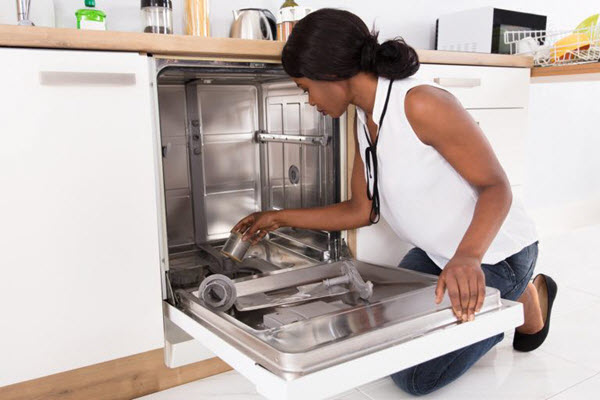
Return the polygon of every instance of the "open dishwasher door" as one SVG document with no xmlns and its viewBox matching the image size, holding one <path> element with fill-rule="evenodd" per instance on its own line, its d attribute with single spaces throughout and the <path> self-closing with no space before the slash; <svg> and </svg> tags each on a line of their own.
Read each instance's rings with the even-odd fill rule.
<svg viewBox="0 0 600 400">
<path fill-rule="evenodd" d="M 402 269 L 379 266 L 353 260 L 338 233 L 283 228 L 269 234 L 265 239 L 250 248 L 246 258 L 238 265 L 218 253 L 234 224 L 249 213 L 261 210 L 320 206 L 340 201 L 341 186 L 346 180 L 346 172 L 340 161 L 346 135 L 341 122 L 320 115 L 278 65 L 266 65 L 162 60 L 157 65 L 158 112 L 160 116 L 162 160 L 159 170 L 166 205 L 162 214 L 166 240 L 163 246 L 163 307 L 166 326 L 175 329 L 183 347 L 167 343 L 166 364 L 173 367 L 184 362 L 172 360 L 176 353 L 185 359 L 192 350 L 192 343 L 203 349 L 204 357 L 216 355 L 255 384 L 259 393 L 270 399 L 324 399 L 511 329 L 523 323 L 521 304 L 502 300 L 498 291 L 488 287 L 483 308 L 473 322 L 457 323 L 447 297 L 437 306 L 433 298 L 437 277 Z M 222 293 L 235 296 L 222 311 L 209 306 L 200 292 L 203 281 L 225 275 Z M 356 271 L 362 283 L 371 285 L 369 294 L 357 295 L 356 287 L 346 284 L 323 284 L 340 280 L 349 270 Z"/>
<path fill-rule="evenodd" d="M 516 327 L 523 323 L 522 304 L 500 299 L 498 290 L 487 287 L 484 305 L 473 322 L 458 323 L 452 312 L 448 297 L 439 305 L 434 304 L 435 277 L 397 268 L 380 267 L 352 260 L 364 280 L 373 283 L 373 294 L 369 300 L 349 301 L 334 294 L 324 300 L 318 299 L 298 305 L 262 310 L 236 312 L 234 316 L 224 312 L 214 312 L 206 307 L 195 293 L 179 292 L 177 307 L 165 302 L 165 311 L 168 318 L 255 384 L 259 393 L 270 399 L 317 399 L 329 397 Z M 257 281 L 273 278 L 285 279 L 284 275 L 290 274 L 290 281 L 302 276 L 303 281 L 317 281 L 340 274 L 335 262 L 294 270 L 283 270 L 252 277 Z M 241 288 L 251 282 L 247 277 L 235 283 Z"/>
</svg>

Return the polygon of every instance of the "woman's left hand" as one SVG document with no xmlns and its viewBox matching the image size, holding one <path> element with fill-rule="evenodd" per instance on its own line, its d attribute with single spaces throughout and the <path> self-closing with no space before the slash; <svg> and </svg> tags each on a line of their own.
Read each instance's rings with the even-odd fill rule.
<svg viewBox="0 0 600 400">
<path fill-rule="evenodd" d="M 453 310 L 457 318 L 463 321 L 472 321 L 474 318 L 474 313 L 480 310 L 485 297 L 485 276 L 482 269 L 480 260 L 476 257 L 455 255 L 444 268 L 438 279 L 437 287 L 435 291 L 436 297 L 436 305 L 441 302 L 446 288 L 450 298 Z"/>
</svg>

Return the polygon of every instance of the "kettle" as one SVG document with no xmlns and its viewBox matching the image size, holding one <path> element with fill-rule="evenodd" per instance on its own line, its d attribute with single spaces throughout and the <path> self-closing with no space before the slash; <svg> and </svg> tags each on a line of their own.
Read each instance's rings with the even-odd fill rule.
<svg viewBox="0 0 600 400">
<path fill-rule="evenodd" d="M 234 17 L 234 21 L 231 27 L 230 36 L 231 38 L 252 39 L 275 40 L 277 33 L 276 20 L 273 14 L 268 9 L 248 8 L 237 10 L 233 11 Z"/>
</svg>

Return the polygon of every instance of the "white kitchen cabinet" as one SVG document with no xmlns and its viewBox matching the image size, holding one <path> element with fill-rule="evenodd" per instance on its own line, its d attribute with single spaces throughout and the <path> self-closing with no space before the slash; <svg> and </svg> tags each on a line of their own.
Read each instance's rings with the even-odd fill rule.
<svg viewBox="0 0 600 400">
<path fill-rule="evenodd" d="M 530 72 L 529 68 L 476 66 L 426 64 L 422 64 L 414 77 L 436 83 L 452 92 L 459 100 L 466 109 L 478 108 L 524 108 L 528 106 Z"/>
<path fill-rule="evenodd" d="M 0 148 L 0 222 L 0 240 L 3 255 L 0 300 L 2 315 L 0 322 L 0 386 L 6 385 L 163 347 L 158 216 L 152 108 L 147 57 L 131 53 L 18 49 L 2 48 L 0 52 L 0 121 L 2 140 Z"/>
</svg>

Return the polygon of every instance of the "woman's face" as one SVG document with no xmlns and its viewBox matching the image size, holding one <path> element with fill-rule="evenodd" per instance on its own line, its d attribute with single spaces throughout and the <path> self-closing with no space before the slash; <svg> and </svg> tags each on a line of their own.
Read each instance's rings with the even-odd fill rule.
<svg viewBox="0 0 600 400">
<path fill-rule="evenodd" d="M 334 118 L 340 117 L 346 110 L 350 102 L 349 90 L 347 80 L 341 81 L 326 81 L 312 80 L 303 76 L 302 78 L 292 78 L 298 87 L 308 93 L 309 99 L 309 104 L 316 107 L 322 113 L 328 115 Z"/>
</svg>

